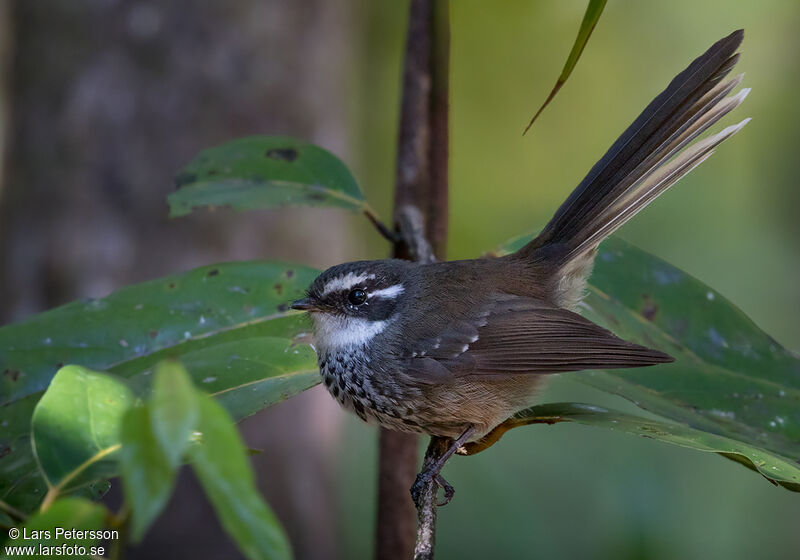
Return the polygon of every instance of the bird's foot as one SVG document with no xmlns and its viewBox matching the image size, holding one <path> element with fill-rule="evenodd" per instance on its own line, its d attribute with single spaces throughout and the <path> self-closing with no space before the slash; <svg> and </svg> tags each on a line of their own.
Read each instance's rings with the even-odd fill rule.
<svg viewBox="0 0 800 560">
<path fill-rule="evenodd" d="M 443 501 L 436 503 L 439 507 L 447 505 L 452 499 L 455 493 L 455 490 L 453 486 L 447 482 L 447 480 L 439 474 L 436 477 L 436 481 L 439 486 L 444 490 L 444 497 Z"/>
<path fill-rule="evenodd" d="M 444 499 L 436 504 L 440 507 L 446 505 L 451 501 L 455 493 L 454 487 L 438 472 L 437 465 L 432 465 L 432 467 L 419 473 L 416 478 L 415 482 L 410 489 L 412 498 L 416 506 L 420 507 L 420 499 L 428 486 L 435 483 L 436 485 L 444 490 Z"/>
<path fill-rule="evenodd" d="M 412 498 L 418 510 L 423 506 L 422 500 L 427 490 L 434 483 L 444 490 L 444 500 L 436 504 L 440 506 L 447 505 L 453 498 L 456 489 L 441 476 L 441 471 L 448 459 L 470 439 L 475 431 L 474 426 L 469 425 L 458 438 L 454 440 L 447 438 L 433 436 L 427 450 L 422 470 L 417 476 L 415 482 L 410 490 Z M 430 500 L 434 499 L 435 495 L 429 496 Z M 437 487 L 432 491 L 438 491 Z"/>
</svg>

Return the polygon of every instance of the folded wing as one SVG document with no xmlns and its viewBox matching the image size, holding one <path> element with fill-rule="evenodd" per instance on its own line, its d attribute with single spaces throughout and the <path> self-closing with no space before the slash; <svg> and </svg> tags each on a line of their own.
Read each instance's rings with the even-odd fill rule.
<svg viewBox="0 0 800 560">
<path fill-rule="evenodd" d="M 407 364 L 406 372 L 423 382 L 440 383 L 450 378 L 469 376 L 504 376 L 524 374 L 545 374 L 593 369 L 611 369 L 646 366 L 674 361 L 669 355 L 621 339 L 612 333 L 577 314 L 541 300 L 511 296 L 499 296 L 491 304 L 476 310 L 471 316 L 455 322 L 437 337 L 418 341 L 413 350 L 405 359 Z"/>
</svg>

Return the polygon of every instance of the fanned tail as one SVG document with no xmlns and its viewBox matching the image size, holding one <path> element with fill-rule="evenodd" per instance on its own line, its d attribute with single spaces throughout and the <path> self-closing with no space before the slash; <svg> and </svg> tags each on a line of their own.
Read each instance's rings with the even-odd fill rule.
<svg viewBox="0 0 800 560">
<path fill-rule="evenodd" d="M 743 30 L 738 30 L 716 43 L 678 75 L 661 94 L 656 97 L 593 167 L 588 174 L 558 210 L 539 236 L 519 251 L 516 257 L 557 259 L 563 268 L 572 267 L 568 272 L 573 284 L 590 273 L 594 250 L 598 244 L 713 153 L 715 147 L 741 129 L 749 119 L 692 144 L 699 136 L 742 102 L 749 92 L 746 88 L 731 97 L 727 96 L 741 81 L 741 75 L 727 81 L 722 81 L 738 60 L 737 49 L 743 39 Z M 580 290 L 581 286 L 563 286 L 566 291 Z M 566 301 L 569 307 L 576 302 Z"/>
</svg>

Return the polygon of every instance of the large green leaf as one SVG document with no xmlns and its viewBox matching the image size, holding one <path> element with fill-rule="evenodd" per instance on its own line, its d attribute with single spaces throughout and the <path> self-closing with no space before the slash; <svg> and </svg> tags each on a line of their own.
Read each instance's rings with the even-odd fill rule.
<svg viewBox="0 0 800 560">
<path fill-rule="evenodd" d="M 50 488 L 67 489 L 69 485 L 78 486 L 80 481 L 113 475 L 114 462 L 110 460 L 120 447 L 119 430 L 122 417 L 134 401 L 133 394 L 124 382 L 110 375 L 92 371 L 79 366 L 66 366 L 60 370 L 53 379 L 50 386 L 36 406 L 32 419 L 32 443 L 38 463 Z"/>
<path fill-rule="evenodd" d="M 796 354 L 784 348 L 760 329 L 728 300 L 696 279 L 663 261 L 617 238 L 612 238 L 601 245 L 582 313 L 627 339 L 665 351 L 676 359 L 675 363 L 646 368 L 571 374 L 574 378 L 593 386 L 625 397 L 641 407 L 699 430 L 721 435 L 793 460 L 800 458 L 800 360 Z M 523 245 L 530 237 L 511 241 L 501 252 L 511 251 Z"/>
<path fill-rule="evenodd" d="M 215 396 L 234 418 L 238 420 L 284 400 L 320 382 L 315 352 L 308 344 L 285 338 L 264 336 L 255 338 L 245 338 L 198 349 L 181 355 L 181 362 L 188 370 L 195 384 Z M 147 394 L 151 372 L 149 368 L 130 377 L 130 382 L 140 396 Z"/>
<path fill-rule="evenodd" d="M 141 397 L 149 391 L 152 368 L 163 359 L 177 356 L 186 362 L 196 383 L 218 394 L 234 416 L 240 418 L 318 383 L 314 353 L 301 336 L 309 329 L 306 316 L 288 309 L 288 303 L 302 294 L 318 272 L 307 267 L 265 262 L 241 262 L 208 266 L 122 289 L 102 299 L 72 303 L 38 315 L 19 323 L 0 327 L 0 393 L 0 498 L 25 511 L 31 511 L 41 500 L 47 489 L 31 452 L 29 433 L 32 411 L 56 371 L 64 364 L 79 364 L 95 370 L 109 371 L 128 380 Z"/>
<path fill-rule="evenodd" d="M 74 302 L 0 329 L 0 405 L 8 404 L 45 389 L 58 368 L 66 364 L 75 363 L 97 370 L 116 371 L 125 376 L 148 369 L 164 358 L 180 356 L 188 352 L 244 337 L 277 336 L 290 339 L 306 329 L 306 320 L 302 314 L 288 310 L 288 303 L 298 297 L 319 272 L 311 268 L 270 262 L 238 262 L 206 266 L 187 272 L 123 288 L 102 299 Z"/>
<path fill-rule="evenodd" d="M 247 453 L 240 436 L 224 409 L 212 399 L 201 395 L 198 430 L 200 434 L 199 444 L 189 447 L 189 455 L 192 465 L 224 528 L 235 541 L 246 557 L 252 560 L 291 558 L 289 542 L 275 516 L 261 497 L 256 487 L 253 473 L 249 463 Z"/>
<path fill-rule="evenodd" d="M 318 146 L 287 137 L 253 136 L 234 140 L 200 152 L 179 174 L 176 181 L 178 190 L 168 197 L 171 218 L 190 213 L 193 208 L 226 206 L 238 211 L 286 206 L 330 206 L 361 210 L 366 206 L 361 190 L 347 167 L 334 155 Z"/>
<path fill-rule="evenodd" d="M 800 465 L 793 461 L 739 441 L 677 424 L 652 420 L 591 405 L 576 403 L 550 403 L 529 408 L 517 413 L 499 433 L 490 434 L 495 442 L 506 431 L 514 427 L 536 423 L 553 424 L 561 422 L 572 422 L 640 436 L 696 450 L 717 453 L 742 464 L 759 473 L 772 482 L 794 491 L 800 491 Z M 467 445 L 467 453 L 473 454 L 470 446 L 483 450 L 482 442 Z"/>
</svg>

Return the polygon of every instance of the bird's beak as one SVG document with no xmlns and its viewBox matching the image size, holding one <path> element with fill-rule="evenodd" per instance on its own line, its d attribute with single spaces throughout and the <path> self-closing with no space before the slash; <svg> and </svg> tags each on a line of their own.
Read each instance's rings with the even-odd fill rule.
<svg viewBox="0 0 800 560">
<path fill-rule="evenodd" d="M 307 298 L 303 298 L 295 301 L 290 305 L 291 309 L 297 310 L 310 311 L 316 310 L 318 309 L 311 299 Z"/>
</svg>

